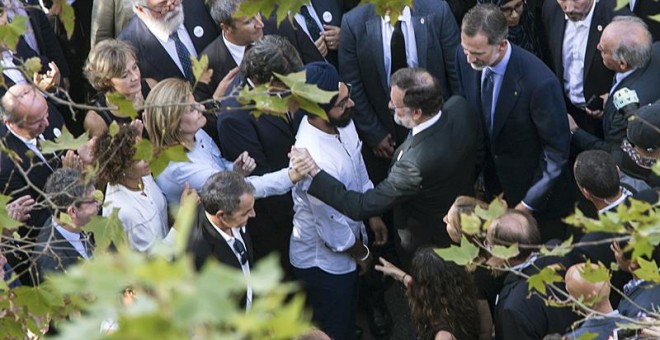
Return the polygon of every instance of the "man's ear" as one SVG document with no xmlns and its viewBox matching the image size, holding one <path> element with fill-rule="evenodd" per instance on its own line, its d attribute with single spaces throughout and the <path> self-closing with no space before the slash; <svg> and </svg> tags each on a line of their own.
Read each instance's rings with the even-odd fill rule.
<svg viewBox="0 0 660 340">
<path fill-rule="evenodd" d="M 219 221 L 223 221 L 227 216 L 227 214 L 222 210 L 218 210 L 214 215 Z"/>
</svg>

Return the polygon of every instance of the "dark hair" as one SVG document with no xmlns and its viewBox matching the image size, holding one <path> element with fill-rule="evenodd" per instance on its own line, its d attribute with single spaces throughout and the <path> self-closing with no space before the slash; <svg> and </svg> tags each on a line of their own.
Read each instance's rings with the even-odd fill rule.
<svg viewBox="0 0 660 340">
<path fill-rule="evenodd" d="M 614 160 L 609 153 L 601 150 L 589 150 L 583 152 L 578 155 L 575 162 L 574 171 L 575 180 L 579 186 L 587 190 L 597 198 L 605 199 L 615 196 L 620 191 L 620 182 L 619 175 L 616 164 Z"/>
<path fill-rule="evenodd" d="M 541 244 L 541 237 L 536 220 L 530 214 L 509 208 L 507 212 L 492 222 L 487 233 L 487 238 L 492 245 L 509 246 L 517 243 L 519 246 L 519 254 L 511 259 L 523 261 L 527 259 L 533 250 L 533 246 L 537 246 Z"/>
<path fill-rule="evenodd" d="M 230 215 L 238 209 L 240 202 L 240 197 L 246 193 L 250 194 L 254 193 L 254 186 L 250 183 L 245 181 L 244 176 L 235 171 L 223 171 L 215 174 L 206 181 L 199 195 L 200 199 L 205 211 L 211 214 L 215 214 L 221 210 Z"/>
<path fill-rule="evenodd" d="M 256 84 L 261 84 L 269 82 L 275 73 L 286 74 L 303 71 L 304 65 L 298 53 L 291 43 L 283 37 L 275 35 L 267 35 L 262 38 L 254 42 L 253 46 L 246 52 L 240 66 L 240 72 L 244 77 L 248 78 Z"/>
<path fill-rule="evenodd" d="M 413 283 L 407 293 L 411 308 L 411 314 L 420 334 L 435 334 L 440 327 L 447 327 L 456 339 L 477 339 L 479 334 L 479 316 L 477 308 L 477 295 L 472 278 L 464 268 L 452 262 L 446 261 L 441 258 L 430 248 L 423 248 L 418 251 L 412 261 L 410 272 L 413 279 Z"/>
<path fill-rule="evenodd" d="M 94 181 L 84 182 L 83 176 L 80 170 L 69 168 L 59 168 L 49 176 L 45 185 L 44 190 L 47 196 L 54 205 L 53 211 L 64 211 L 70 206 L 74 204 L 86 196 L 86 194 L 94 188 Z"/>
<path fill-rule="evenodd" d="M 403 103 L 407 107 L 413 109 L 421 109 L 423 114 L 430 116 L 434 115 L 442 108 L 443 102 L 442 92 L 438 80 L 423 68 L 405 68 L 397 71 L 392 75 L 391 82 L 391 86 L 395 86 L 401 89 L 404 93 Z"/>
<path fill-rule="evenodd" d="M 467 12 L 463 19 L 461 29 L 462 33 L 469 37 L 473 37 L 480 33 L 481 33 L 487 37 L 489 45 L 495 45 L 508 37 L 508 26 L 506 18 L 498 6 L 490 3 L 488 4 L 479 4 L 475 6 Z"/>
<path fill-rule="evenodd" d="M 207 5 L 209 9 L 210 14 L 214 21 L 219 25 L 222 23 L 228 26 L 233 26 L 233 16 L 239 8 L 243 0 L 207 0 Z"/>
<path fill-rule="evenodd" d="M 133 158 L 136 152 L 136 145 L 138 134 L 137 128 L 126 125 L 122 125 L 114 137 L 107 131 L 96 140 L 93 151 L 95 160 L 99 161 L 99 171 L 97 175 L 101 183 L 117 184 L 121 178 L 123 173 L 136 161 Z"/>
</svg>

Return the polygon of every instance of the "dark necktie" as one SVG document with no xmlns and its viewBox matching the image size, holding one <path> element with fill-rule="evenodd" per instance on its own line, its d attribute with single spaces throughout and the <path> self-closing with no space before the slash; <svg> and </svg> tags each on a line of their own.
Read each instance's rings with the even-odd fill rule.
<svg viewBox="0 0 660 340">
<path fill-rule="evenodd" d="M 192 65 L 190 58 L 191 54 L 185 46 L 181 41 L 176 31 L 169 36 L 174 40 L 175 44 L 177 55 L 181 63 L 184 73 L 185 78 L 192 84 L 194 84 L 194 80 L 193 76 Z"/>
<path fill-rule="evenodd" d="M 405 40 L 402 29 L 402 21 L 397 21 L 393 31 L 390 43 L 391 51 L 391 68 L 390 75 L 394 74 L 399 69 L 407 67 L 407 62 Z"/>
<path fill-rule="evenodd" d="M 302 6 L 301 9 L 301 13 L 303 17 L 309 33 L 313 41 L 317 41 L 320 36 L 321 31 L 318 25 L 311 15 L 307 6 Z"/>
<path fill-rule="evenodd" d="M 245 264 L 248 260 L 247 251 L 244 245 L 238 238 L 234 238 L 234 241 L 233 246 L 234 250 L 240 257 L 240 261 L 241 265 L 245 265 Z"/>
<path fill-rule="evenodd" d="M 485 119 L 489 134 L 492 133 L 492 109 L 493 97 L 494 79 L 494 75 L 492 71 L 487 67 L 484 71 L 485 75 L 482 83 L 481 90 L 482 111 Z"/>
</svg>

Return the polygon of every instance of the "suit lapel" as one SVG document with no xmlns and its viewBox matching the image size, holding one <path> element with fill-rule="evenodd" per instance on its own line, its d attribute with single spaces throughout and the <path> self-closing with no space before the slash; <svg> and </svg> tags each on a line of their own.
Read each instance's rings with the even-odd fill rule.
<svg viewBox="0 0 660 340">
<path fill-rule="evenodd" d="M 204 233 L 204 239 L 208 242 L 211 247 L 213 256 L 219 261 L 227 265 L 240 269 L 241 266 L 233 251 L 227 242 L 217 231 L 207 218 L 203 209 L 199 209 L 199 218 L 204 219 L 201 221 L 202 225 L 202 229 Z"/>
<path fill-rule="evenodd" d="M 61 257 L 62 265 L 65 268 L 70 264 L 74 263 L 84 258 L 80 254 L 68 240 L 51 224 L 53 233 L 53 239 L 49 243 L 51 249 L 54 249 L 54 252 Z"/>
<path fill-rule="evenodd" d="M 503 126 L 508 116 L 516 104 L 521 92 L 518 82 L 522 71 L 519 68 L 516 50 L 511 43 L 509 46 L 513 49 L 502 82 L 495 107 L 493 119 L 493 129 L 491 139 L 493 141 Z"/>
<path fill-rule="evenodd" d="M 427 29 L 426 20 L 424 16 L 415 16 L 413 12 L 411 19 L 414 31 L 417 49 L 418 61 L 418 66 L 424 68 L 428 68 L 427 62 L 428 38 L 428 33 Z"/>
<path fill-rule="evenodd" d="M 377 16 L 366 23 L 366 29 L 367 37 L 362 40 L 366 42 L 366 46 L 365 48 L 373 53 L 375 66 L 382 86 L 386 93 L 389 93 L 389 89 L 385 67 L 382 42 L 382 36 L 381 17 Z"/>
<path fill-rule="evenodd" d="M 607 23 L 603 23 L 603 18 L 604 6 L 600 4 L 598 0 L 596 0 L 593 17 L 590 26 L 585 54 L 585 58 L 583 72 L 583 84 L 586 84 L 589 75 L 588 73 L 595 57 L 598 52 L 596 47 L 601 37 L 603 28 Z"/>
<path fill-rule="evenodd" d="M 557 29 L 550 31 L 550 41 L 549 43 L 551 50 L 556 51 L 556 53 L 552 53 L 553 63 L 555 69 L 555 73 L 562 79 L 564 70 L 562 57 L 563 53 L 563 42 L 566 23 L 565 15 L 561 9 L 561 8 L 557 6 L 555 14 L 556 15 L 555 20 L 560 23 L 557 27 Z"/>
<path fill-rule="evenodd" d="M 185 79 L 185 76 L 158 40 L 142 21 L 143 20 L 136 19 L 138 23 L 136 35 L 140 36 L 144 36 L 144 39 L 137 39 L 143 46 L 139 49 L 143 54 L 142 62 L 147 62 L 152 65 L 152 67 L 158 70 L 158 74 L 167 75 L 177 74 L 180 79 Z M 163 79 L 155 79 L 159 81 Z"/>
</svg>

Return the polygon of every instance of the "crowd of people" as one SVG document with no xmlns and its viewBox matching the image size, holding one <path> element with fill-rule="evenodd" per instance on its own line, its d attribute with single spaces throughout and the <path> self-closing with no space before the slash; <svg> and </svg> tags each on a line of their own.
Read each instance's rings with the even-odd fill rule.
<svg viewBox="0 0 660 340">
<path fill-rule="evenodd" d="M 84 229 L 93 216 L 118 214 L 132 250 L 151 256 L 157 246 L 171 246 L 177 236 L 171 211 L 190 195 L 199 200 L 187 248 L 197 271 L 211 258 L 241 271 L 247 278 L 256 261 L 276 251 L 286 279 L 300 282 L 318 330 L 304 338 L 356 339 L 363 333 L 356 325 L 356 313 L 365 312 L 372 338 L 390 338 L 394 321 L 383 294 L 396 281 L 403 285 L 418 339 L 509 339 L 576 338 L 594 332 L 598 339 L 625 338 L 620 324 L 659 318 L 660 285 L 637 276 L 640 261 L 660 261 L 659 245 L 633 259 L 626 236 L 617 232 L 584 232 L 564 222 L 577 206 L 587 217 L 605 216 L 641 200 L 657 206 L 660 177 L 652 170 L 660 156 L 660 27 L 651 17 L 660 13 L 659 2 L 636 0 L 621 8 L 615 0 L 414 0 L 395 19 L 377 13 L 375 4 L 343 0 L 311 0 L 280 24 L 269 12 L 246 16 L 238 13 L 243 0 L 70 0 L 76 15 L 73 36 L 67 36 L 58 17 L 63 1 L 0 0 L 0 26 L 26 16 L 25 29 L 15 47 L 2 45 L 0 192 L 11 197 L 6 212 L 21 224 L 16 237 L 8 231 L 1 237 L 0 264 L 9 287 L 39 285 L 52 273 L 93 257 L 94 237 Z M 292 92 L 277 76 L 305 71 L 305 82 L 335 95 L 313 110 L 307 102 L 287 101 L 285 115 L 254 114 L 254 106 L 238 102 L 237 92 L 267 86 L 266 96 L 283 98 Z M 147 161 L 135 158 L 144 138 L 157 150 L 182 149 L 186 159 L 171 159 L 161 172 L 153 175 Z M 468 242 L 481 248 L 471 267 L 444 260 L 434 250 Z M 508 208 L 481 234 L 465 230 L 495 198 Z M 90 137 L 85 146 L 56 153 L 43 151 L 42 142 L 55 140 L 66 132 Z M 525 279 L 549 268 L 566 277 L 563 282 L 534 293 Z M 608 281 L 592 282 L 581 275 L 599 265 L 619 265 Z M 572 236 L 576 244 L 566 255 L 546 256 L 538 253 L 542 246 L 552 248 Z M 31 78 L 20 66 L 31 57 L 38 57 L 42 66 Z M 208 56 L 208 70 L 196 80 L 192 60 Z M 248 311 L 257 297 L 248 283 L 239 305 Z M 498 258 L 490 249 L 515 245 L 519 250 L 507 259 Z M 577 300 L 577 308 L 554 306 L 549 300 Z M 657 328 L 646 328 L 639 336 L 660 337 Z M 122 100 L 133 103 L 137 116 L 118 103 Z"/>
</svg>

